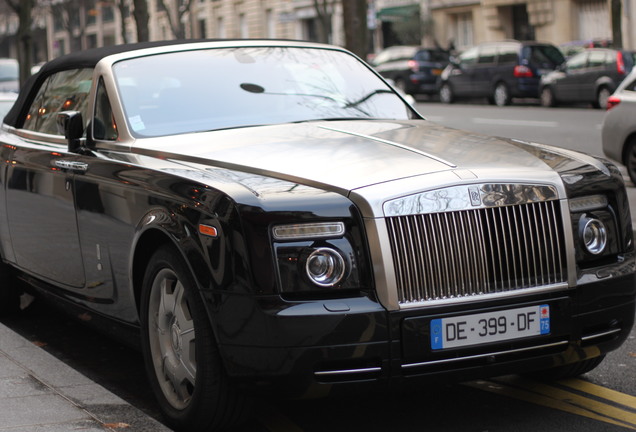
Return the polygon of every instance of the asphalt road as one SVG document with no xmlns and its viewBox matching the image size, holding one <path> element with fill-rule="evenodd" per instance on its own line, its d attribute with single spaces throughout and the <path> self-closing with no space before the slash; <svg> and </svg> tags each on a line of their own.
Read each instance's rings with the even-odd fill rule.
<svg viewBox="0 0 636 432">
<path fill-rule="evenodd" d="M 457 384 L 399 388 L 374 392 L 348 394 L 310 401 L 258 400 L 256 418 L 241 428 L 239 432 L 332 432 L 357 430 L 390 432 L 431 431 L 485 432 L 504 431 L 576 431 L 587 432 L 636 430 L 636 331 L 632 331 L 631 337 L 621 349 L 610 354 L 602 365 L 581 379 L 555 383 L 548 383 L 520 377 L 511 377 Z M 59 314 L 43 303 L 36 303 L 20 315 L 2 321 L 7 325 L 147 413 L 162 420 L 146 383 L 140 353 L 111 340 L 78 323 L 76 319 Z M 436 103 L 417 103 L 416 108 L 429 119 L 444 124 L 477 132 L 537 141 L 600 155 L 600 127 L 603 111 L 582 108 L 546 109 L 530 104 L 499 108 L 472 104 L 447 106 Z M 629 185 L 633 200 L 632 214 L 636 214 L 636 188 Z"/>
</svg>

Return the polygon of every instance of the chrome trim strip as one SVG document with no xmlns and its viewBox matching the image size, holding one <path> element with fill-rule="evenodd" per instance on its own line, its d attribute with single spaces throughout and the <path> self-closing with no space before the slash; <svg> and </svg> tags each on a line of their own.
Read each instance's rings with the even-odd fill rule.
<svg viewBox="0 0 636 432">
<path fill-rule="evenodd" d="M 344 375 L 355 374 L 372 373 L 381 372 L 381 367 L 373 367 L 372 368 L 352 369 L 344 370 L 324 371 L 320 371 L 314 372 L 314 376 L 333 376 Z"/>
<path fill-rule="evenodd" d="M 356 132 L 324 126 L 324 125 L 318 126 L 323 129 L 346 134 L 363 138 L 386 144 L 412 152 L 431 159 L 441 163 L 449 167 L 453 168 L 457 168 L 457 165 L 451 162 L 445 160 L 434 155 L 422 151 L 393 141 L 387 140 L 370 135 L 361 134 Z"/>
<path fill-rule="evenodd" d="M 583 336 L 580 341 L 586 342 L 590 340 L 591 340 L 603 337 L 619 333 L 623 330 L 620 328 L 616 329 L 613 329 L 593 334 L 587 336 Z"/>
<path fill-rule="evenodd" d="M 400 303 L 400 310 L 415 308 L 454 304 L 458 304 L 475 301 L 492 300 L 503 298 L 508 298 L 537 293 L 551 292 L 568 289 L 569 287 L 567 283 L 558 283 L 560 284 L 555 284 L 515 290 L 477 295 L 473 295 L 462 297 L 430 300 L 426 301 L 410 302 L 406 302 Z"/>
<path fill-rule="evenodd" d="M 402 365 L 403 369 L 413 368 L 418 367 L 439 364 L 451 363 L 461 361 L 477 359 L 487 357 L 503 355 L 537 350 L 569 344 L 567 340 L 547 344 L 511 350 L 488 353 L 463 357 L 453 358 L 423 362 L 406 364 Z"/>
<path fill-rule="evenodd" d="M 559 198 L 557 188 L 551 185 L 540 185 L 493 183 L 488 184 L 468 185 L 461 185 L 431 190 L 386 201 L 383 205 L 384 215 L 388 217 L 435 213 L 473 209 L 520 205 L 555 200 Z"/>
</svg>

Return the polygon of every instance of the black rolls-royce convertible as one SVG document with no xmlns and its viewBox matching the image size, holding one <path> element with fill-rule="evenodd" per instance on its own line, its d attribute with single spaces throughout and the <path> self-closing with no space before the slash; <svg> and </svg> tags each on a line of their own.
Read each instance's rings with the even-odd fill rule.
<svg viewBox="0 0 636 432">
<path fill-rule="evenodd" d="M 483 136 L 447 128 L 425 120 L 370 67 L 345 50 L 331 46 L 283 41 L 195 41 L 114 46 L 70 54 L 49 62 L 25 84 L 0 133 L 1 152 L 0 193 L 1 313 L 16 312 L 23 289 L 82 312 L 92 321 L 138 341 L 143 352 L 150 383 L 168 422 L 175 428 L 189 431 L 219 429 L 239 420 L 253 392 L 275 389 L 290 397 L 323 393 L 351 383 L 383 385 L 393 381 L 462 380 L 502 374 L 535 372 L 559 378 L 589 372 L 626 339 L 634 322 L 636 297 L 634 248 L 628 202 L 620 171 L 605 160 L 541 144 Z"/>
</svg>

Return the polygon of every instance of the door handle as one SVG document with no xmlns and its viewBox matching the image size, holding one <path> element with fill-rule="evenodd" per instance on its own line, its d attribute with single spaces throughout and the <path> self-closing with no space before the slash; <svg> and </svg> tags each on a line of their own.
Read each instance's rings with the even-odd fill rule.
<svg viewBox="0 0 636 432">
<path fill-rule="evenodd" d="M 59 168 L 69 170 L 82 172 L 86 172 L 88 168 L 88 164 L 83 162 L 74 161 L 60 160 L 55 160 L 55 166 Z"/>
</svg>

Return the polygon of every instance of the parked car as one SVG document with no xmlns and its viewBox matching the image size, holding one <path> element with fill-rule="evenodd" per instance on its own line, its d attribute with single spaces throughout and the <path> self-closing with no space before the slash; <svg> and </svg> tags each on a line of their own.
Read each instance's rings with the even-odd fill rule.
<svg viewBox="0 0 636 432">
<path fill-rule="evenodd" d="M 591 370 L 627 339 L 635 317 L 635 255 L 627 196 L 619 170 L 606 160 L 542 145 L 463 132 L 426 121 L 369 66 L 342 48 L 311 43 L 251 40 L 247 41 L 156 42 L 100 48 L 59 57 L 44 65 L 26 84 L 0 130 L 0 153 L 5 166 L 0 172 L 0 313 L 18 311 L 20 288 L 59 304 L 91 324 L 141 347 L 150 385 L 167 422 L 175 429 L 191 431 L 217 429 L 245 418 L 246 398 L 279 390 L 289 396 L 323 395 L 348 384 L 369 385 L 403 381 L 456 380 L 541 370 L 544 376 L 572 376 Z"/>
<path fill-rule="evenodd" d="M 17 98 L 17 93 L 11 92 L 0 92 L 0 119 L 4 118 L 4 117 L 12 107 L 14 103 Z"/>
<path fill-rule="evenodd" d="M 372 61 L 372 65 L 383 77 L 393 80 L 396 86 L 404 92 L 411 95 L 426 94 L 430 95 L 437 93 L 439 77 L 444 69 L 449 63 L 449 52 L 436 48 L 426 48 L 414 46 L 393 46 L 381 51 Z"/>
<path fill-rule="evenodd" d="M 451 103 L 460 98 L 487 98 L 489 102 L 501 106 L 510 104 L 513 98 L 537 98 L 539 94 L 539 80 L 542 75 L 554 69 L 565 60 L 560 50 L 552 44 L 533 42 L 503 41 L 486 43 L 470 48 L 458 56 L 457 60 L 452 62 L 442 73 L 439 91 L 440 100 L 445 103 Z"/>
<path fill-rule="evenodd" d="M 634 65 L 636 53 L 631 51 L 596 48 L 592 48 L 575 55 L 555 70 L 542 76 L 540 84 L 540 94 L 541 104 L 545 107 L 568 103 L 591 103 L 594 107 L 605 109 L 609 97 L 616 89 L 620 83 L 632 69 Z"/>
<path fill-rule="evenodd" d="M 9 58 L 0 58 L 0 92 L 19 92 L 19 65 L 17 60 Z"/>
<path fill-rule="evenodd" d="M 628 174 L 632 182 L 636 185 L 636 67 L 619 86 L 612 96 L 608 99 L 607 110 L 604 117 L 602 128 L 602 143 L 604 154 L 609 158 L 626 166 Z"/>
</svg>

